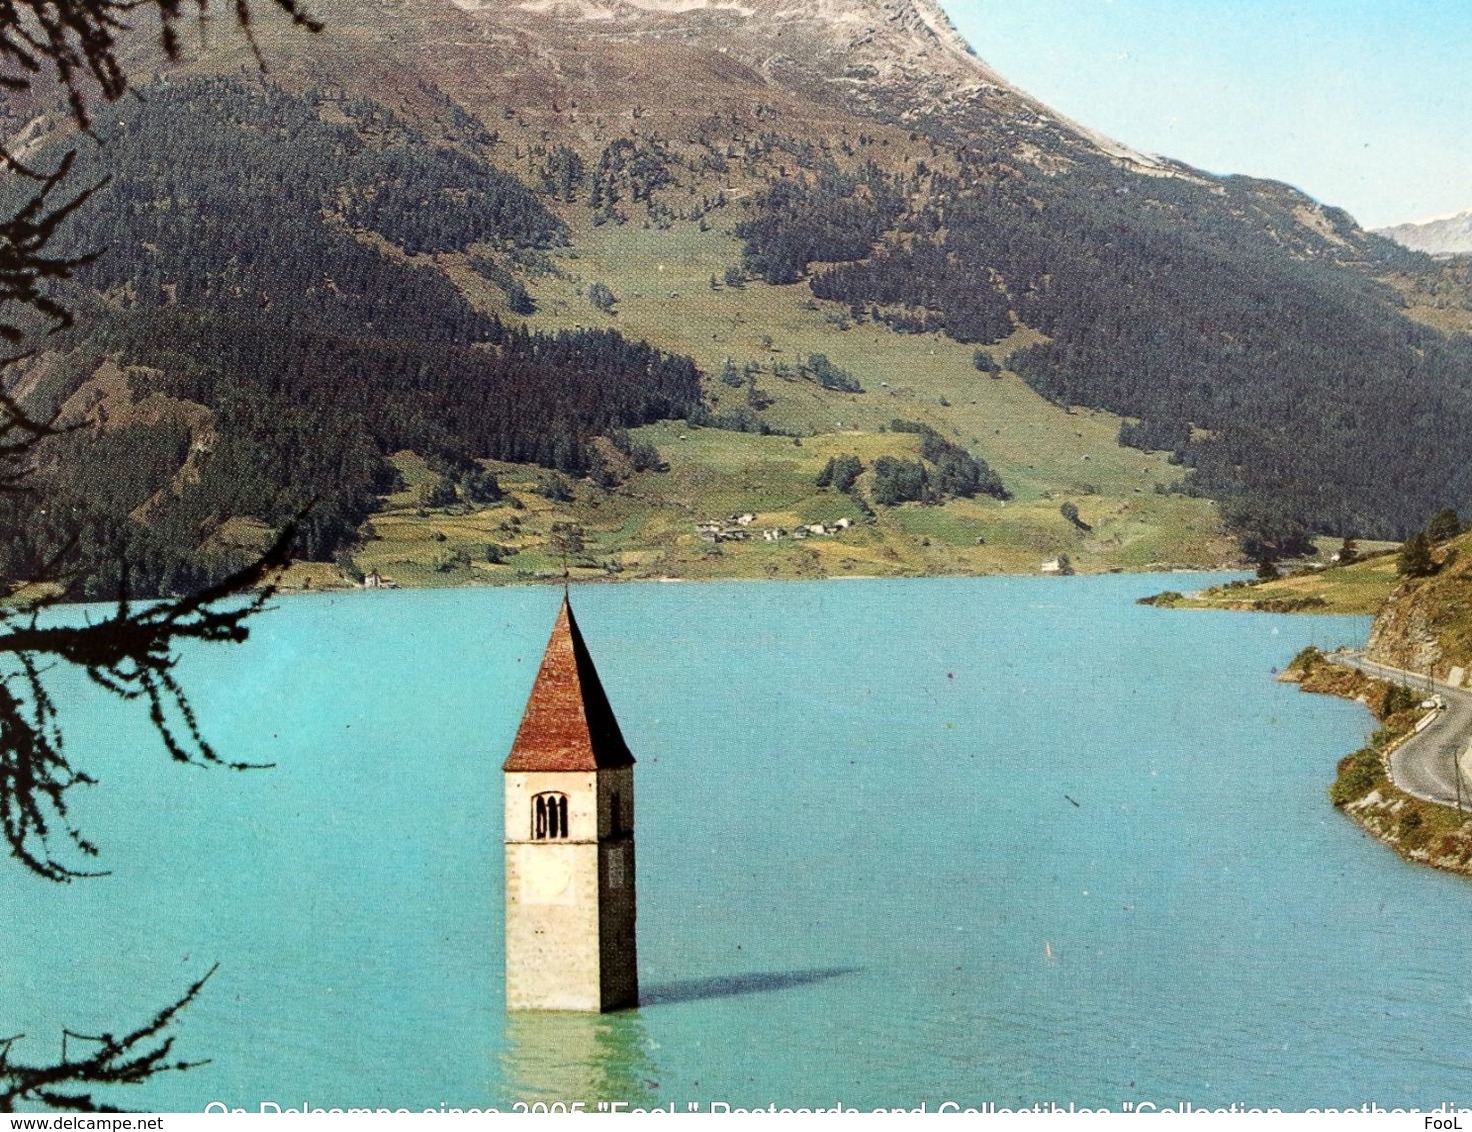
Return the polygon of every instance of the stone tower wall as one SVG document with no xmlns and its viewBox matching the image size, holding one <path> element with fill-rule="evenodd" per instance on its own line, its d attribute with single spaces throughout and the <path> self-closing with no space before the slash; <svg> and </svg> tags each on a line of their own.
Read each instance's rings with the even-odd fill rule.
<svg viewBox="0 0 1472 1132">
<path fill-rule="evenodd" d="M 599 863 L 600 899 L 600 987 L 604 1011 L 638 1005 L 634 815 L 634 771 L 632 767 L 598 771 L 600 826 Z"/>
<path fill-rule="evenodd" d="M 608 1011 L 638 1004 L 633 767 L 590 772 L 512 772 L 505 774 L 506 980 L 508 1010 Z M 546 791 L 564 794 L 568 801 L 568 837 L 538 840 L 533 835 L 533 799 Z"/>
<path fill-rule="evenodd" d="M 601 962 L 599 804 L 596 776 L 593 772 L 506 773 L 505 778 L 505 849 L 506 989 L 508 1010 L 603 1010 Z M 552 790 L 568 796 L 569 837 L 552 840 L 533 840 L 532 808 L 535 795 Z"/>
</svg>

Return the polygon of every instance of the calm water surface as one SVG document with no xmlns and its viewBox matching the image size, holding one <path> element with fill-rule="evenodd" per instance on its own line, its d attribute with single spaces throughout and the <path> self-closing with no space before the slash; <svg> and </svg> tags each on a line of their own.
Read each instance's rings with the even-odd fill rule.
<svg viewBox="0 0 1472 1132">
<path fill-rule="evenodd" d="M 173 767 L 141 714 L 77 682 L 64 685 L 72 755 L 104 781 L 76 806 L 114 875 L 60 889 L 0 868 L 0 1030 L 32 1034 L 24 1047 L 36 1060 L 55 1053 L 61 1024 L 84 1032 L 143 1019 L 218 961 L 221 969 L 181 1022 L 179 1053 L 213 1063 L 114 1097 L 128 1106 L 196 1110 L 206 1105 L 465 1107 L 524 1100 L 889 1105 L 945 1101 L 1323 1105 L 1472 1103 L 1472 884 L 1409 866 L 1359 833 L 1325 801 L 1334 764 L 1373 724 L 1361 707 L 1275 684 L 1271 673 L 1303 646 L 1362 642 L 1365 619 L 1154 611 L 1133 601 L 1179 579 L 1122 577 L 596 587 L 575 592 L 576 609 L 638 762 L 640 943 L 645 1006 L 619 1017 L 507 1017 L 503 1010 L 500 773 L 560 595 L 547 589 L 375 593 L 283 600 L 243 647 L 195 649 L 180 668 L 211 737 L 228 757 L 278 765 L 246 775 Z"/>
</svg>

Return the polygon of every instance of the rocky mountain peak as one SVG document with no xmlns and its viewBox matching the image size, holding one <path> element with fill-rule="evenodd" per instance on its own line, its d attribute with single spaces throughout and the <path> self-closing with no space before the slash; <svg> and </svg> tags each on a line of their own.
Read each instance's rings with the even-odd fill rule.
<svg viewBox="0 0 1472 1132">
<path fill-rule="evenodd" d="M 649 74 L 630 73 L 631 84 L 675 87 L 698 53 L 719 53 L 775 95 L 781 90 L 810 105 L 828 105 L 961 142 L 991 135 L 1003 147 L 1021 146 L 1020 157 L 1050 167 L 1065 166 L 1082 150 L 1144 169 L 1161 168 L 1161 164 L 1065 119 L 1008 82 L 977 55 L 936 0 L 453 0 L 456 6 L 487 25 L 543 41 L 531 53 L 560 58 L 566 53 L 552 41 L 576 42 L 580 52 L 613 51 L 632 66 L 638 53 L 652 65 Z M 659 101 L 667 105 L 680 99 L 670 90 Z M 687 50 L 683 57 L 670 54 L 673 46 Z M 666 73 L 653 66 L 658 56 Z"/>
<path fill-rule="evenodd" d="M 1420 222 L 1406 223 L 1377 230 L 1381 234 L 1411 249 L 1439 256 L 1459 255 L 1472 253 L 1472 209 L 1451 215 Z"/>
<path fill-rule="evenodd" d="M 770 42 L 782 39 L 823 55 L 852 56 L 859 53 L 871 62 L 944 64 L 948 73 L 956 70 L 985 72 L 995 82 L 998 78 L 984 68 L 936 0 L 514 0 L 509 6 L 487 0 L 457 0 L 462 8 L 484 12 L 493 7 L 598 25 L 606 32 L 669 34 L 682 26 L 709 31 L 720 26 L 740 37 Z"/>
</svg>

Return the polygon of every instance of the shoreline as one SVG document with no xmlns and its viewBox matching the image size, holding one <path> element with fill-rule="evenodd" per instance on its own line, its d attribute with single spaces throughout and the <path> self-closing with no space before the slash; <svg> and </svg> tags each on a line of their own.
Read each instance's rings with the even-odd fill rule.
<svg viewBox="0 0 1472 1132">
<path fill-rule="evenodd" d="M 818 575 L 810 577 L 749 577 L 738 575 L 702 577 L 661 576 L 627 577 L 588 574 L 566 578 L 551 575 L 498 581 L 476 581 L 444 585 L 391 585 L 373 588 L 347 582 L 331 585 L 286 585 L 277 587 L 272 598 L 335 597 L 381 593 L 435 593 L 474 590 L 534 589 L 566 586 L 585 587 L 688 584 L 693 585 L 749 584 L 800 585 L 835 582 L 923 582 L 998 579 L 1065 581 L 1111 577 L 1144 577 L 1189 574 L 1218 576 L 1243 572 L 1238 568 L 1172 567 L 1160 570 L 1107 569 L 1060 575 L 1032 572 L 863 574 Z M 48 608 L 116 608 L 116 600 L 93 599 L 77 601 L 54 601 Z M 26 610 L 27 591 L 23 587 L 0 601 L 19 613 Z M 178 598 L 134 599 L 134 605 L 171 601 Z M 242 591 L 241 595 L 260 592 L 264 586 Z"/>
<path fill-rule="evenodd" d="M 1301 691 L 1335 696 L 1363 704 L 1380 725 L 1365 746 L 1340 758 L 1335 779 L 1327 790 L 1331 803 L 1363 831 L 1408 862 L 1472 878 L 1472 814 L 1407 794 L 1390 780 L 1389 757 L 1416 732 L 1416 722 L 1424 713 L 1419 706 L 1420 698 L 1403 687 L 1333 662 L 1312 646 L 1298 654 L 1277 679 L 1298 685 Z"/>
<path fill-rule="evenodd" d="M 1166 590 L 1141 602 L 1167 609 L 1211 609 L 1243 612 L 1376 615 L 1399 584 L 1395 555 L 1386 552 L 1365 553 L 1348 564 L 1300 563 L 1275 578 L 1247 577 L 1193 592 Z"/>
<path fill-rule="evenodd" d="M 923 582 L 995 579 L 1066 581 L 1075 578 L 1179 576 L 1183 574 L 1218 576 L 1243 572 L 1233 567 L 1171 567 L 1159 570 L 1135 570 L 1112 568 L 1059 575 L 1036 572 L 942 572 L 875 574 L 821 574 L 810 576 L 746 576 L 739 574 L 708 576 L 627 576 L 600 574 L 573 575 L 566 578 L 552 575 L 491 581 L 470 581 L 445 585 L 394 585 L 378 588 L 354 584 L 303 587 L 283 586 L 275 594 L 280 597 L 319 595 L 340 596 L 381 592 L 444 592 L 468 590 L 533 589 L 564 586 L 579 587 L 749 584 L 772 585 L 803 585 L 850 582 Z"/>
<path fill-rule="evenodd" d="M 1174 566 L 1162 564 L 1157 567 L 1082 569 L 1070 574 L 1049 573 L 1037 570 L 933 571 L 883 573 L 815 573 L 811 575 L 747 575 L 739 573 L 688 575 L 628 575 L 586 571 L 565 577 L 555 574 L 488 579 L 477 579 L 440 585 L 404 584 L 385 577 L 386 585 L 368 586 L 346 580 L 329 584 L 293 584 L 290 578 L 276 588 L 280 594 L 357 592 L 377 589 L 425 591 L 573 585 L 712 584 L 729 582 L 778 583 L 840 581 L 890 581 L 989 578 L 1064 578 L 1069 577 L 1223 575 L 1246 574 L 1249 568 L 1238 564 L 1203 566 Z"/>
<path fill-rule="evenodd" d="M 382 592 L 410 592 L 421 593 L 475 590 L 526 589 L 569 586 L 574 587 L 749 584 L 754 585 L 806 585 L 835 582 L 911 582 L 1003 579 L 1060 581 L 1115 577 L 1150 577 L 1187 574 L 1210 576 L 1237 574 L 1244 571 L 1235 567 L 1172 568 L 1157 570 L 1104 569 L 1063 575 L 1035 572 L 946 572 L 875 574 L 819 574 L 811 576 L 747 576 L 739 574 L 702 576 L 644 576 L 634 577 L 599 574 L 573 574 L 569 577 L 549 575 L 492 581 L 472 581 L 443 585 L 393 585 L 370 587 L 352 583 L 332 586 L 280 586 L 276 596 L 333 595 Z M 90 602 L 70 604 L 107 604 Z"/>
</svg>

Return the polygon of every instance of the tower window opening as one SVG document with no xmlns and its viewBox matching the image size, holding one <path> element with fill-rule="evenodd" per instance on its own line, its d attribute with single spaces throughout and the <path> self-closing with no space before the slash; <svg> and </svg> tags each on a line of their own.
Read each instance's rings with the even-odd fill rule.
<svg viewBox="0 0 1472 1132">
<path fill-rule="evenodd" d="M 568 820 L 568 806 L 566 794 L 552 792 L 535 795 L 533 802 L 533 836 L 534 840 L 563 839 L 569 837 Z"/>
</svg>

